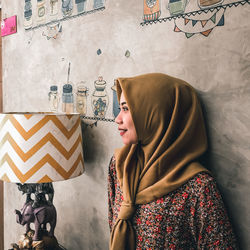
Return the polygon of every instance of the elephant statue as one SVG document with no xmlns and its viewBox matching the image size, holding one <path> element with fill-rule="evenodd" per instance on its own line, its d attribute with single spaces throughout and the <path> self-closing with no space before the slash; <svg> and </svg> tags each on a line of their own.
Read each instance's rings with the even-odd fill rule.
<svg viewBox="0 0 250 250">
<path fill-rule="evenodd" d="M 39 206 L 47 204 L 50 205 L 53 203 L 54 191 L 54 189 L 52 183 L 47 183 L 29 184 L 25 184 L 17 183 L 18 187 L 19 190 L 22 191 L 23 194 L 26 194 L 26 203 L 33 201 L 31 197 L 32 192 L 33 193 L 35 197 L 34 203 L 32 204 L 33 208 L 39 207 Z M 48 196 L 48 200 L 46 199 L 46 195 Z"/>
<path fill-rule="evenodd" d="M 16 222 L 24 226 L 25 224 L 26 226 L 26 233 L 27 233 L 31 230 L 30 225 L 30 223 L 34 223 L 35 227 L 35 232 L 33 238 L 34 242 L 35 241 L 41 240 L 43 231 L 47 233 L 46 224 L 49 223 L 50 225 L 50 231 L 48 232 L 48 236 L 53 237 L 54 237 L 54 230 L 56 225 L 57 215 L 56 210 L 53 204 L 51 205 L 44 205 L 37 208 L 33 208 L 32 204 L 33 204 L 32 200 L 31 202 L 25 203 L 23 207 L 20 212 L 19 210 L 15 210 L 16 216 Z"/>
</svg>

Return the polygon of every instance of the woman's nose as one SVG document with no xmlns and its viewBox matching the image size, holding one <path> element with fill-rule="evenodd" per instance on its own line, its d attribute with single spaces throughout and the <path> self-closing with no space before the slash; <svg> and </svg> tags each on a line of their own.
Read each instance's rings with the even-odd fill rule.
<svg viewBox="0 0 250 250">
<path fill-rule="evenodd" d="M 118 125 L 119 124 L 122 122 L 121 115 L 121 110 L 115 119 L 115 121 Z"/>
</svg>

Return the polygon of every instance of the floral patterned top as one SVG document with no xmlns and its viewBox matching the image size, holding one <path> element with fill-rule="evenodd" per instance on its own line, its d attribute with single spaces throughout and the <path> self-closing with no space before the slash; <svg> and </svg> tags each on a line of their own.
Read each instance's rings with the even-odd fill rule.
<svg viewBox="0 0 250 250">
<path fill-rule="evenodd" d="M 199 173 L 185 184 L 174 191 L 152 202 L 145 204 L 136 206 L 136 212 L 133 218 L 133 224 L 136 235 L 136 249 L 150 250 L 151 249 L 217 249 L 238 249 L 235 237 L 230 223 L 220 194 L 216 186 L 215 180 L 208 173 Z M 109 165 L 108 186 L 109 210 L 109 225 L 111 230 L 117 219 L 123 197 L 117 177 L 115 166 L 115 159 L 113 156 Z"/>
</svg>

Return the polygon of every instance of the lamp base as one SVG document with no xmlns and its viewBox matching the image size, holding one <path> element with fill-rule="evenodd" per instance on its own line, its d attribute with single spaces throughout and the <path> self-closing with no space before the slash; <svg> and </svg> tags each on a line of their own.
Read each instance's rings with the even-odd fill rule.
<svg viewBox="0 0 250 250">
<path fill-rule="evenodd" d="M 11 250 L 55 250 L 66 250 L 66 249 L 59 245 L 57 240 L 55 237 L 51 237 L 47 235 L 47 231 L 42 237 L 42 240 L 38 241 L 33 241 L 32 238 L 34 235 L 34 230 L 30 230 L 28 233 L 21 235 L 21 237 L 17 245 L 16 243 L 12 243 L 11 246 L 12 248 L 8 250 Z"/>
</svg>

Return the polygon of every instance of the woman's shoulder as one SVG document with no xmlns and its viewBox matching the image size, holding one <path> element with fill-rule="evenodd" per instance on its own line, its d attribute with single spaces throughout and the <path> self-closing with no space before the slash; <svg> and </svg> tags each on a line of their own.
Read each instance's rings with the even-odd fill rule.
<svg viewBox="0 0 250 250">
<path fill-rule="evenodd" d="M 206 172 L 201 172 L 197 174 L 190 179 L 189 180 L 184 186 L 184 188 L 187 188 L 195 196 L 200 196 L 201 193 L 208 192 L 208 190 L 212 191 L 210 192 L 217 191 L 217 185 L 214 177 L 210 174 Z"/>
<path fill-rule="evenodd" d="M 115 162 L 116 164 L 115 156 L 113 155 L 110 160 L 109 167 L 109 174 L 114 175 L 116 174 L 116 171 L 115 164 L 116 166 Z"/>
<path fill-rule="evenodd" d="M 116 160 L 115 159 L 115 155 L 112 155 L 111 159 L 110 160 L 109 166 L 112 167 L 116 166 L 115 165 Z"/>
</svg>

